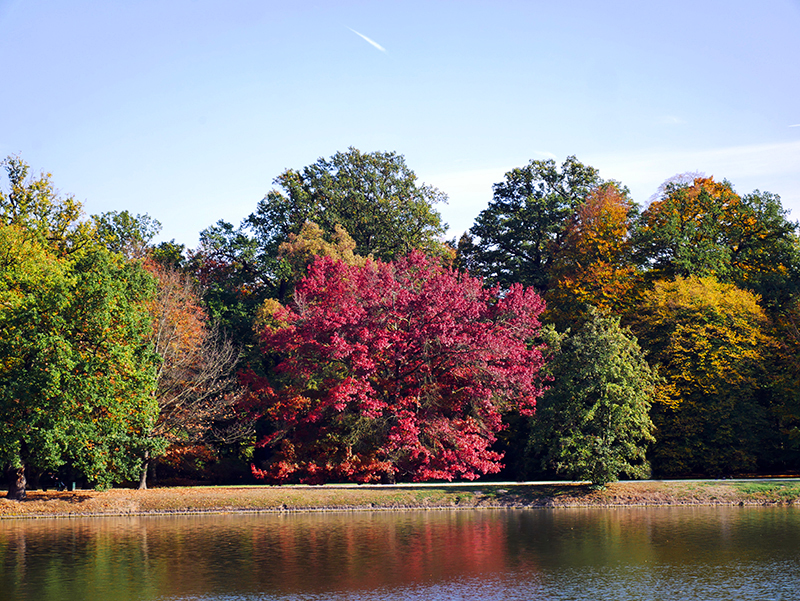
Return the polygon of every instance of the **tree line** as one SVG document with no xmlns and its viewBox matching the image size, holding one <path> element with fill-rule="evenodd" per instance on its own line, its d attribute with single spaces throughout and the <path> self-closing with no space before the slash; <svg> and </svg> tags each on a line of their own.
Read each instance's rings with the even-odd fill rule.
<svg viewBox="0 0 800 601">
<path fill-rule="evenodd" d="M 460 479 L 566 477 L 601 483 L 624 477 L 796 473 L 800 460 L 799 326 L 800 237 L 777 195 L 762 191 L 739 195 L 730 182 L 687 173 L 667 180 L 644 207 L 633 201 L 626 187 L 570 156 L 562 163 L 535 160 L 506 174 L 468 232 L 448 242 L 437 206 L 447 195 L 419 181 L 400 154 L 349 149 L 298 170 L 287 169 L 241 225 L 220 221 L 201 232 L 197 249 L 154 240 L 161 226 L 155 218 L 123 211 L 85 217 L 77 200 L 56 193 L 49 174 L 32 174 L 27 163 L 12 155 L 3 162 L 8 183 L 0 192 L 0 455 L 5 466 L 10 498 L 23 498 L 26 488 L 68 480 L 103 487 L 167 475 L 204 480 L 320 483 L 327 481 L 385 482 Z"/>
</svg>

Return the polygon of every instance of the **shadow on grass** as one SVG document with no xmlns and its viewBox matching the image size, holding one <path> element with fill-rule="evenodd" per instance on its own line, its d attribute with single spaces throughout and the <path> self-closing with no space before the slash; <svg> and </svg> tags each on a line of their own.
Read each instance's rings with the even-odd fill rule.
<svg viewBox="0 0 800 601">
<path fill-rule="evenodd" d="M 504 503 L 539 506 L 545 506 L 551 504 L 554 499 L 565 497 L 576 499 L 582 499 L 597 493 L 598 488 L 589 484 L 581 484 L 566 483 L 562 484 L 531 485 L 514 487 L 508 490 L 498 486 L 496 499 Z"/>
<path fill-rule="evenodd" d="M 75 504 L 86 502 L 92 500 L 92 494 L 88 492 L 65 491 L 61 492 L 44 492 L 38 493 L 34 491 L 29 491 L 24 499 L 15 501 L 22 503 L 43 502 L 52 502 L 57 501 Z"/>
<path fill-rule="evenodd" d="M 406 485 L 395 485 L 389 490 L 420 493 L 428 491 L 431 495 L 441 493 L 458 498 L 472 494 L 476 500 L 494 501 L 502 505 L 546 506 L 552 503 L 554 499 L 566 497 L 579 500 L 595 494 L 601 489 L 588 483 L 565 483 L 552 484 L 514 485 L 495 485 L 487 483 L 478 483 L 468 486 L 453 486 L 446 484 L 424 488 L 417 487 L 412 484 Z"/>
</svg>

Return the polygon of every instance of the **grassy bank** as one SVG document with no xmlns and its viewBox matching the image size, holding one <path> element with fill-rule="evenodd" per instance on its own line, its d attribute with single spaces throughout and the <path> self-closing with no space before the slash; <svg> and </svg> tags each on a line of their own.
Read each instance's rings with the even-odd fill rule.
<svg viewBox="0 0 800 601">
<path fill-rule="evenodd" d="M 800 504 L 800 479 L 777 480 L 625 482 L 613 483 L 602 489 L 576 483 L 544 484 L 498 484 L 365 486 L 331 485 L 315 487 L 299 486 L 195 487 L 156 488 L 145 491 L 117 489 L 102 492 L 90 490 L 66 491 L 30 491 L 26 500 L 17 502 L 0 497 L 0 517 L 38 517 L 213 512 L 260 511 L 386 510 L 409 509 L 515 507 L 582 507 L 720 505 Z"/>
</svg>

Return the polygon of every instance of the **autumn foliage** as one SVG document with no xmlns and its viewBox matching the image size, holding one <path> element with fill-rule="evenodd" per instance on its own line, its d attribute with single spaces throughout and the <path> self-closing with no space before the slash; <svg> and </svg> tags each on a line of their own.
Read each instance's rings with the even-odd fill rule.
<svg viewBox="0 0 800 601">
<path fill-rule="evenodd" d="M 606 184 L 598 187 L 588 194 L 585 201 L 576 211 L 567 228 L 563 247 L 553 266 L 554 287 L 547 294 L 549 312 L 554 321 L 567 324 L 585 315 L 589 306 L 595 307 L 604 315 L 617 315 L 629 309 L 634 299 L 633 292 L 637 282 L 637 275 L 632 259 L 630 232 L 635 209 L 632 202 L 616 185 Z"/>
<path fill-rule="evenodd" d="M 679 278 L 673 281 L 659 282 L 648 292 L 636 317 L 637 331 L 652 360 L 659 362 L 662 381 L 654 406 L 653 419 L 659 429 L 659 444 L 653 452 L 654 470 L 663 475 L 710 473 L 716 476 L 740 470 L 755 469 L 768 426 L 763 396 L 767 380 L 764 371 L 773 344 L 766 335 L 767 318 L 756 296 L 731 284 L 720 283 L 713 278 Z"/>
<path fill-rule="evenodd" d="M 254 470 L 255 476 L 274 482 L 297 481 L 317 484 L 326 480 L 377 481 L 407 481 L 471 479 L 500 470 L 502 456 L 490 448 L 502 426 L 501 414 L 510 410 L 530 415 L 541 392 L 542 352 L 536 341 L 543 301 L 531 290 L 515 284 L 501 297 L 496 289 L 484 288 L 480 280 L 443 268 L 417 252 L 391 263 L 369 261 L 362 267 L 323 257 L 317 259 L 297 287 L 292 306 L 274 308 L 274 317 L 261 330 L 263 353 L 276 355 L 275 375 L 269 380 L 250 372 L 251 407 L 272 429 L 257 442 L 265 457 Z"/>
<path fill-rule="evenodd" d="M 250 215 L 237 226 L 222 220 L 200 232 L 200 246 L 190 251 L 174 241 L 151 244 L 161 225 L 149 216 L 113 211 L 84 218 L 79 201 L 59 195 L 48 174 L 35 175 L 18 156 L 0 162 L 8 178 L 0 190 L 0 464 L 6 470 L 10 498 L 24 498 L 26 487 L 48 473 L 98 486 L 174 473 L 216 481 L 240 482 L 252 475 L 268 482 L 379 482 L 474 479 L 503 470 L 502 479 L 540 479 L 562 474 L 602 483 L 623 474 L 668 476 L 797 473 L 800 467 L 800 230 L 775 193 L 738 193 L 730 182 L 694 173 L 671 177 L 643 207 L 637 204 L 622 183 L 602 179 L 598 171 L 570 156 L 559 167 L 553 159 L 530 161 L 494 185 L 491 201 L 456 245 L 441 240 L 447 229 L 434 205 L 447 195 L 421 182 L 396 152 L 363 153 L 352 148 L 301 169 L 287 169 Z"/>
<path fill-rule="evenodd" d="M 669 182 L 664 185 L 662 195 L 643 212 L 638 234 L 638 244 L 651 269 L 649 279 L 695 276 L 712 276 L 722 282 L 730 282 L 761 295 L 763 306 L 777 309 L 798 292 L 796 275 L 798 255 L 797 224 L 789 221 L 778 196 L 757 190 L 742 196 L 736 194 L 728 181 L 717 182 L 710 178 L 695 177 L 691 183 Z"/>
<path fill-rule="evenodd" d="M 215 328 L 210 325 L 207 313 L 202 306 L 194 285 L 186 275 L 173 268 L 149 259 L 142 264 L 156 281 L 156 293 L 146 305 L 152 320 L 150 343 L 161 360 L 156 373 L 156 386 L 154 394 L 158 404 L 158 418 L 148 434 L 150 438 L 170 445 L 172 453 L 184 445 L 194 446 L 212 426 L 215 420 L 228 413 L 238 397 L 234 369 L 239 356 L 238 349 Z M 154 447 L 146 456 L 140 487 L 146 488 L 147 465 L 150 459 L 158 455 Z"/>
</svg>

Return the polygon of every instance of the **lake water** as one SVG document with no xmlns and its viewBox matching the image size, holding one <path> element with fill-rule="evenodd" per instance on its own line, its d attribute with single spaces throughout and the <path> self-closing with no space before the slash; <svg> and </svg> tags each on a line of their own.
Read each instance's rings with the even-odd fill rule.
<svg viewBox="0 0 800 601">
<path fill-rule="evenodd" d="M 800 508 L 703 507 L 699 508 L 508 510 L 243 515 L 34 520 L 0 520 L 0 599 L 129 601 L 141 599 L 223 601 L 278 600 L 636 600 L 800 600 Z"/>
</svg>

